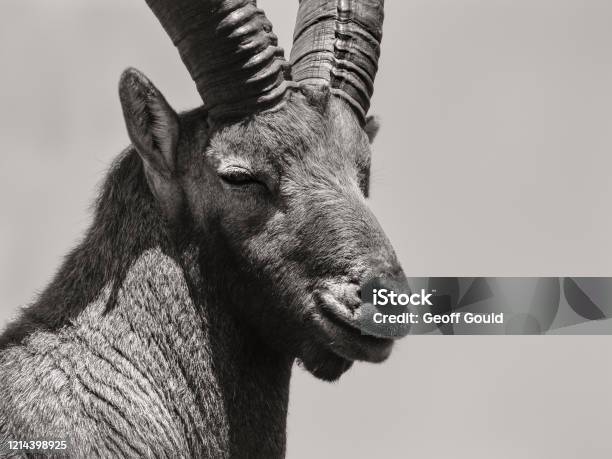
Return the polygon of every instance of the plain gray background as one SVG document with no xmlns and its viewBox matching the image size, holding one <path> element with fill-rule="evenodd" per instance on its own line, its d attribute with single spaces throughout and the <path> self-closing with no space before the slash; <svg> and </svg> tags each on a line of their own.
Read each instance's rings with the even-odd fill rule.
<svg viewBox="0 0 612 459">
<path fill-rule="evenodd" d="M 395 246 L 408 276 L 476 275 L 612 275 L 612 128 L 612 2 L 605 0 L 400 0 L 387 2 L 382 56 L 372 111 L 381 115 L 383 126 L 375 145 L 371 205 Z M 359 364 L 336 385 L 323 384 L 297 368 L 293 379 L 289 421 L 288 458 L 322 457 L 509 458 L 611 458 L 610 427 L 612 419 L 612 340 L 608 337 L 551 337 L 410 337 L 399 343 L 389 362 L 379 366 Z M 147 73 L 177 110 L 199 105 L 197 94 L 171 43 L 142 0 L 3 0 L 0 18 L 0 327 L 43 288 L 90 221 L 88 208 L 111 160 L 128 144 L 115 87 L 122 69 L 132 64 Z M 297 1 L 261 1 L 285 48 L 289 49 Z"/>
</svg>

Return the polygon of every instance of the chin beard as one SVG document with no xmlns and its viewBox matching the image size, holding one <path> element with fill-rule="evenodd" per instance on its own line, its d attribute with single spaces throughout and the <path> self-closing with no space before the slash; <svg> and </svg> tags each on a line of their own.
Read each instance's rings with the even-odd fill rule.
<svg viewBox="0 0 612 459">
<path fill-rule="evenodd" d="M 322 380 L 331 382 L 338 380 L 345 372 L 351 368 L 353 361 L 341 357 L 331 351 L 320 348 L 316 348 L 309 346 L 298 360 L 298 364 L 300 364 L 315 377 Z"/>
</svg>

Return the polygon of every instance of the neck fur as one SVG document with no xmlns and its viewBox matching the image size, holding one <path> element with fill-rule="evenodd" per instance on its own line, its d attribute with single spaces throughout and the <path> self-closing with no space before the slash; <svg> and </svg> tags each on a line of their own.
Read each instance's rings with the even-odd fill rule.
<svg viewBox="0 0 612 459">
<path fill-rule="evenodd" d="M 189 453 L 201 457 L 284 457 L 287 408 L 292 360 L 269 349 L 247 328 L 234 319 L 223 304 L 212 300 L 218 294 L 210 295 L 208 287 L 192 276 L 198 268 L 189 261 L 196 258 L 192 252 L 186 251 L 178 262 L 158 249 L 145 251 L 131 267 L 117 296 L 115 307 L 109 312 L 104 311 L 111 290 L 107 288 L 101 298 L 88 307 L 77 319 L 77 329 L 83 341 L 92 340 L 87 336 L 100 335 L 113 349 L 107 359 L 116 361 L 119 355 L 128 359 L 142 377 L 148 380 L 162 392 L 165 406 L 180 416 L 171 423 L 180 424 L 189 446 Z"/>
</svg>

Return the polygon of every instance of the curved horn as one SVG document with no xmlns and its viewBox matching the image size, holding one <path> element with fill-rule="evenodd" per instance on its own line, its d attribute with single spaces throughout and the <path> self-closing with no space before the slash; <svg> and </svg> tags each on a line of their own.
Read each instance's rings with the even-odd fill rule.
<svg viewBox="0 0 612 459">
<path fill-rule="evenodd" d="M 209 116 L 215 119 L 237 118 L 275 106 L 282 100 L 290 79 L 290 68 L 284 57 L 283 49 L 277 46 L 277 38 L 272 31 L 272 26 L 262 10 L 258 9 L 254 0 L 146 0 L 177 48 L 208 110 Z"/>
<path fill-rule="evenodd" d="M 368 110 L 373 90 L 373 83 L 377 71 L 384 14 L 384 0 L 300 0 L 297 20 L 294 35 L 294 42 L 291 54 L 292 73 L 295 81 L 301 84 L 318 85 L 328 85 L 333 93 L 347 101 L 356 111 L 363 123 Z"/>
</svg>

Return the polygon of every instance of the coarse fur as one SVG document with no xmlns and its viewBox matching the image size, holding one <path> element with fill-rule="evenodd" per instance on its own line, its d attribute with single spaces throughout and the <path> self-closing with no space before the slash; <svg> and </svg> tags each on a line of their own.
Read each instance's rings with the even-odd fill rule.
<svg viewBox="0 0 612 459">
<path fill-rule="evenodd" d="M 370 162 L 369 134 L 378 130 L 374 121 L 362 127 L 350 108 L 323 88 L 291 91 L 279 108 L 236 121 L 212 126 L 203 107 L 178 116 L 148 79 L 131 68 L 121 78 L 120 94 L 132 146 L 125 151 L 109 173 L 96 206 L 94 220 L 82 243 L 71 253 L 43 295 L 0 335 L 0 448 L 10 439 L 67 439 L 69 457 L 283 457 L 290 375 L 295 358 L 312 374 L 324 380 L 337 380 L 356 360 L 380 362 L 390 354 L 392 341 L 363 335 L 350 320 L 359 303 L 359 285 L 374 275 L 402 275 L 394 251 L 366 204 Z"/>
</svg>

